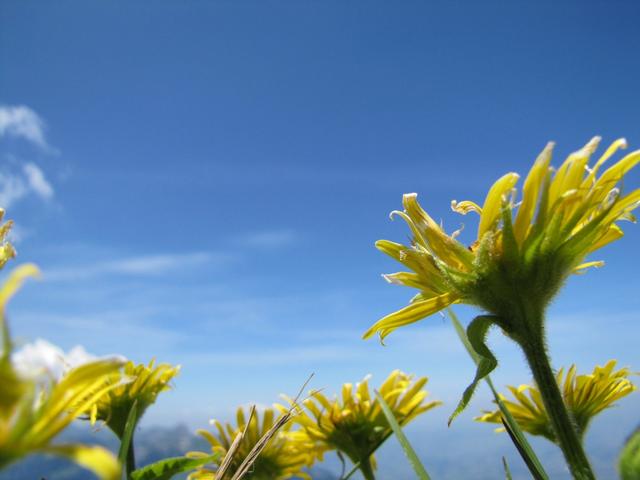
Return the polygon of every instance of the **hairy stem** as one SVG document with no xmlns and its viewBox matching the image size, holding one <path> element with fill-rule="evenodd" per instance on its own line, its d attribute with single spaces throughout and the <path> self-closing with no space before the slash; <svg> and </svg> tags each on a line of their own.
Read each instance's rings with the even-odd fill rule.
<svg viewBox="0 0 640 480">
<path fill-rule="evenodd" d="M 585 453 L 579 436 L 563 400 L 545 348 L 544 335 L 529 335 L 525 340 L 520 342 L 534 377 L 536 383 L 540 391 L 545 408 L 553 427 L 559 445 L 563 453 L 572 475 L 577 480 L 595 480 L 595 476 Z"/>
</svg>

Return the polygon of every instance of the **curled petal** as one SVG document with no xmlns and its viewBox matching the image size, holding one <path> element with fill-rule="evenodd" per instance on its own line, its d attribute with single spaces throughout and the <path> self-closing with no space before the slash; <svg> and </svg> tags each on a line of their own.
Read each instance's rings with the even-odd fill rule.
<svg viewBox="0 0 640 480">
<path fill-rule="evenodd" d="M 369 338 L 378 332 L 382 340 L 394 330 L 399 327 L 413 323 L 437 312 L 443 309 L 459 300 L 459 296 L 453 293 L 447 293 L 422 301 L 413 303 L 408 306 L 381 319 L 372 326 L 363 336 L 364 339 Z"/>
<path fill-rule="evenodd" d="M 37 267 L 33 264 L 25 264 L 14 269 L 0 291 L 0 309 L 4 307 L 10 298 L 15 294 L 26 279 L 30 277 L 38 277 L 40 273 Z"/>
<path fill-rule="evenodd" d="M 600 158 L 589 172 L 589 174 L 583 183 L 581 187 L 584 189 L 588 188 L 593 185 L 596 176 L 601 166 L 612 156 L 620 149 L 627 149 L 627 143 L 625 138 L 621 138 L 614 141 L 611 145 Z"/>
<path fill-rule="evenodd" d="M 474 212 L 480 215 L 482 214 L 482 208 L 473 201 L 464 201 L 458 202 L 455 200 L 451 200 L 451 209 L 455 212 L 465 215 L 470 212 Z"/>
</svg>

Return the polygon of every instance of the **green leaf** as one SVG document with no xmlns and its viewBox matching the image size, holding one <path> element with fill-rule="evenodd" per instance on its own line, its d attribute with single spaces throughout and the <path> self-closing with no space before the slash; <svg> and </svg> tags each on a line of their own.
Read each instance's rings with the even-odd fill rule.
<svg viewBox="0 0 640 480">
<path fill-rule="evenodd" d="M 404 434 L 393 413 L 380 393 L 376 389 L 375 394 L 380 404 L 382 410 L 389 424 L 402 447 L 419 480 L 431 480 L 426 470 L 420 461 L 415 451 Z"/>
<path fill-rule="evenodd" d="M 503 416 L 503 423 L 512 441 L 523 459 L 534 479 L 539 480 L 548 480 L 548 476 L 530 444 L 509 410 L 505 405 L 494 386 L 492 380 L 488 374 L 485 379 L 493 394 L 495 400 Z M 468 339 L 465 331 L 452 309 L 448 308 L 447 312 L 461 341 L 476 364 L 480 361 L 479 356 L 473 349 Z"/>
<path fill-rule="evenodd" d="M 454 418 L 462 412 L 466 407 L 477 387 L 477 383 L 497 367 L 497 361 L 495 357 L 486 345 L 485 340 L 488 330 L 495 322 L 494 316 L 478 316 L 472 320 L 467 329 L 467 334 L 468 342 L 472 349 L 478 356 L 473 358 L 476 360 L 477 368 L 474 379 L 470 385 L 466 388 L 458 405 L 450 417 L 448 423 L 450 425 Z"/>
<path fill-rule="evenodd" d="M 131 409 L 129 412 L 122 437 L 120 439 L 120 448 L 118 454 L 118 459 L 120 463 L 126 467 L 126 476 L 128 479 L 135 468 L 134 448 L 132 443 L 134 431 L 138 421 L 137 410 L 137 399 L 132 405 Z"/>
<path fill-rule="evenodd" d="M 640 478 L 640 428 L 638 428 L 627 441 L 620 455 L 618 464 L 621 480 L 631 480 Z"/>
<path fill-rule="evenodd" d="M 505 473 L 505 479 L 508 480 L 512 480 L 512 476 L 506 459 L 503 455 L 502 460 Z"/>
<path fill-rule="evenodd" d="M 175 475 L 193 470 L 198 467 L 210 463 L 214 463 L 219 460 L 220 455 L 212 455 L 205 457 L 199 458 L 177 457 L 164 459 L 134 471 L 131 475 L 131 480 L 169 480 Z"/>
</svg>

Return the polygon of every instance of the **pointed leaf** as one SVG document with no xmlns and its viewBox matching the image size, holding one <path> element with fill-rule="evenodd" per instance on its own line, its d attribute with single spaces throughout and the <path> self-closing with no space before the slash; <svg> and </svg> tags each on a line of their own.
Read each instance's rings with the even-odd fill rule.
<svg viewBox="0 0 640 480">
<path fill-rule="evenodd" d="M 475 377 L 471 384 L 466 388 L 458 405 L 449 419 L 449 426 L 454 418 L 458 415 L 465 409 L 473 394 L 479 381 L 485 377 L 497 367 L 497 361 L 495 357 L 486 345 L 485 340 L 488 330 L 495 322 L 495 318 L 491 316 L 477 316 L 469 325 L 467 329 L 467 336 L 470 345 L 478 357 L 477 368 Z"/>
<path fill-rule="evenodd" d="M 118 458 L 121 464 L 126 466 L 127 477 L 128 479 L 135 468 L 135 462 L 134 458 L 129 458 L 129 455 L 133 455 L 133 446 L 132 441 L 134 432 L 138 421 L 137 408 L 137 400 L 134 402 L 128 415 L 123 434 L 120 440 L 120 447 L 118 455 Z"/>
<path fill-rule="evenodd" d="M 505 479 L 508 480 L 512 480 L 512 476 L 506 459 L 503 455 L 502 460 L 505 473 Z"/>
<path fill-rule="evenodd" d="M 131 475 L 131 480 L 169 480 L 175 475 L 193 470 L 198 467 L 210 463 L 214 463 L 219 459 L 220 455 L 213 455 L 200 458 L 178 457 L 164 459 L 134 471 Z"/>
<path fill-rule="evenodd" d="M 395 435 L 402 447 L 419 480 L 431 480 L 426 470 L 420 461 L 415 451 L 404 434 L 393 413 L 380 393 L 376 389 L 375 394 L 380 404 L 382 411 L 386 418 Z"/>
</svg>

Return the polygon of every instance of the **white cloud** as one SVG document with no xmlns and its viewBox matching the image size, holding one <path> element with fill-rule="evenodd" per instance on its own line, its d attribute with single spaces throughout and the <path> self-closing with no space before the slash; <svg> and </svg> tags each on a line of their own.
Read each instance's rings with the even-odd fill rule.
<svg viewBox="0 0 640 480">
<path fill-rule="evenodd" d="M 16 202 L 26 196 L 28 192 L 28 189 L 23 177 L 21 175 L 3 172 L 0 172 L 0 206 L 5 209 L 8 208 Z"/>
<path fill-rule="evenodd" d="M 279 248 L 293 244 L 296 240 L 297 236 L 294 231 L 287 229 L 283 229 L 279 230 L 274 230 L 250 233 L 240 238 L 240 242 L 244 245 L 249 247 L 270 249 Z"/>
<path fill-rule="evenodd" d="M 33 163 L 30 162 L 22 165 L 20 169 L 13 168 L 0 172 L 0 206 L 5 209 L 17 202 L 32 194 L 37 196 L 46 201 L 52 200 L 54 194 L 54 190 L 41 169 Z"/>
<path fill-rule="evenodd" d="M 12 354 L 11 359 L 12 363 L 21 376 L 38 381 L 59 380 L 68 370 L 99 359 L 97 357 L 88 353 L 82 345 L 76 345 L 66 354 L 61 348 L 45 340 L 38 338 L 32 343 L 27 344 Z M 122 362 L 127 360 L 120 355 L 110 355 L 101 359 L 111 359 Z"/>
<path fill-rule="evenodd" d="M 7 136 L 22 138 L 44 149 L 49 149 L 44 133 L 45 124 L 39 115 L 27 106 L 21 105 L 19 106 L 0 106 L 0 138 Z"/>
<path fill-rule="evenodd" d="M 151 276 L 163 274 L 206 265 L 215 262 L 222 262 L 232 259 L 229 255 L 216 254 L 208 252 L 197 252 L 182 254 L 166 254 L 131 257 L 122 259 L 48 270 L 44 271 L 46 280 L 55 281 L 62 281 L 94 278 L 106 275 Z"/>
<path fill-rule="evenodd" d="M 23 166 L 23 171 L 27 179 L 29 188 L 43 199 L 47 200 L 53 197 L 54 191 L 51 185 L 47 180 L 43 172 L 39 167 L 32 163 L 28 163 Z"/>
</svg>

